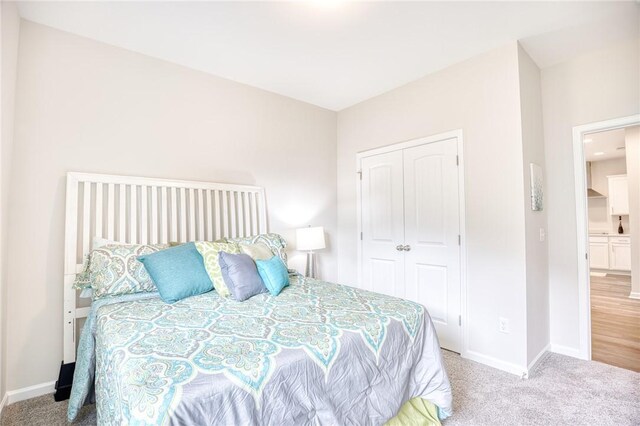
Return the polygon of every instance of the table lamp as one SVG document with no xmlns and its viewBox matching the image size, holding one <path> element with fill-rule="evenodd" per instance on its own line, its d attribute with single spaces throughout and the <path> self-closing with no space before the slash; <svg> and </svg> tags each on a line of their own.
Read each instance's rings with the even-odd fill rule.
<svg viewBox="0 0 640 426">
<path fill-rule="evenodd" d="M 301 251 L 307 251 L 307 259 L 305 273 L 305 277 L 316 278 L 317 276 L 317 270 L 314 251 L 326 248 L 324 231 L 323 227 L 309 227 L 305 228 L 296 229 L 296 237 L 297 249 Z"/>
</svg>

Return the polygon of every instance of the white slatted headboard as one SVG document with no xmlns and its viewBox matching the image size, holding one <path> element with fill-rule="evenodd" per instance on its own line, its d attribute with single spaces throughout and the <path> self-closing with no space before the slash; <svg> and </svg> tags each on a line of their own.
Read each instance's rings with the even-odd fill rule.
<svg viewBox="0 0 640 426">
<path fill-rule="evenodd" d="M 76 349 L 76 320 L 87 316 L 89 307 L 78 307 L 78 292 L 71 288 L 77 273 L 81 271 L 84 257 L 89 253 L 92 238 L 97 237 L 129 243 L 147 244 L 203 240 L 210 241 L 225 237 L 233 238 L 268 232 L 264 189 L 260 187 L 240 185 L 81 173 L 69 172 L 67 176 L 64 265 L 64 363 L 74 362 Z"/>
</svg>

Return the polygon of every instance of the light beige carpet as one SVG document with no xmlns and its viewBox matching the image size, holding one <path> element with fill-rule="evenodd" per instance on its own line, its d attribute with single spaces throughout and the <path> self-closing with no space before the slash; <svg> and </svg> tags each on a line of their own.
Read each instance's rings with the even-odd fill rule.
<svg viewBox="0 0 640 426">
<path fill-rule="evenodd" d="M 454 399 L 454 416 L 443 422 L 444 426 L 473 425 L 518 426 L 533 425 L 559 425 L 640 426 L 640 374 L 592 361 L 583 361 L 551 353 L 543 359 L 529 379 L 522 380 L 514 376 L 459 357 L 455 354 L 444 351 L 446 366 L 452 383 Z M 66 402 L 55 403 L 51 394 L 5 407 L 0 422 L 1 426 L 28 425 L 66 425 Z M 86 406 L 74 425 L 96 425 L 94 406 Z"/>
</svg>

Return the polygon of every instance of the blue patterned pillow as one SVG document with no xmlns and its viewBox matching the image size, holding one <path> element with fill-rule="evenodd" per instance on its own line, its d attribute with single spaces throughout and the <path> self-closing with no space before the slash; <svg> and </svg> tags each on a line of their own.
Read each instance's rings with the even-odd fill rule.
<svg viewBox="0 0 640 426">
<path fill-rule="evenodd" d="M 287 268 L 279 256 L 275 256 L 268 260 L 256 260 L 256 265 L 260 276 L 271 295 L 276 296 L 281 292 L 283 288 L 289 285 L 289 277 Z"/>
<path fill-rule="evenodd" d="M 77 290 L 82 290 L 80 297 L 85 299 L 85 297 L 92 298 L 93 294 L 90 275 L 90 259 L 91 253 L 84 257 L 82 272 L 77 273 L 72 287 Z M 126 245 L 126 243 L 120 243 L 116 241 L 97 237 L 93 237 L 91 245 L 92 251 L 107 245 Z"/>
<path fill-rule="evenodd" d="M 213 290 L 213 285 L 205 268 L 203 260 L 194 243 L 190 242 L 154 253 L 138 257 L 138 261 L 142 263 L 154 282 L 163 301 L 167 303 L 174 303 L 187 297 L 198 295 Z"/>
<path fill-rule="evenodd" d="M 268 292 L 257 270 L 254 260 L 248 254 L 233 254 L 224 252 L 220 252 L 219 257 L 219 262 L 223 278 L 228 288 L 233 299 L 239 301 L 243 301 L 255 295 Z"/>
<path fill-rule="evenodd" d="M 164 244 L 152 245 L 108 244 L 91 251 L 89 262 L 89 279 L 93 292 L 94 299 L 98 299 L 103 297 L 134 293 L 156 291 L 156 287 L 142 264 L 137 260 L 137 256 L 153 253 L 168 247 Z"/>
</svg>

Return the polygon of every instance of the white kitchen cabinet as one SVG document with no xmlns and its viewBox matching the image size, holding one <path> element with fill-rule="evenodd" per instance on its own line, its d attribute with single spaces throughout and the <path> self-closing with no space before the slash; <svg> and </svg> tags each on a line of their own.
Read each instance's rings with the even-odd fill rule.
<svg viewBox="0 0 640 426">
<path fill-rule="evenodd" d="M 596 269 L 609 269 L 609 248 L 608 244 L 598 243 L 590 243 L 589 249 L 590 251 L 590 267 Z"/>
<path fill-rule="evenodd" d="M 613 176 L 608 176 L 609 200 L 609 211 L 611 215 L 629 215 L 629 199 L 628 180 L 627 175 L 615 175 Z"/>
<path fill-rule="evenodd" d="M 605 237 L 589 237 L 589 260 L 590 268 L 599 269 L 609 269 L 609 246 L 608 237 L 604 236 Z"/>
<path fill-rule="evenodd" d="M 624 271 L 631 271 L 631 248 L 630 239 L 627 237 L 610 237 L 609 248 L 609 269 Z"/>
<path fill-rule="evenodd" d="M 590 235 L 589 240 L 589 264 L 591 269 L 618 271 L 631 271 L 631 241 L 629 236 L 623 235 Z"/>
</svg>

